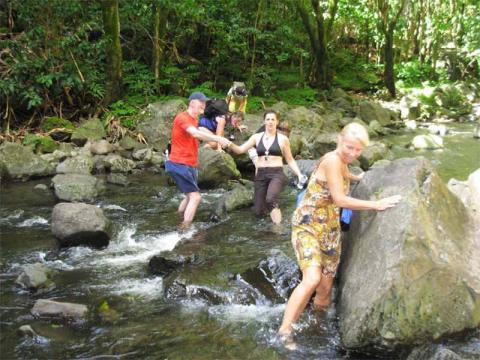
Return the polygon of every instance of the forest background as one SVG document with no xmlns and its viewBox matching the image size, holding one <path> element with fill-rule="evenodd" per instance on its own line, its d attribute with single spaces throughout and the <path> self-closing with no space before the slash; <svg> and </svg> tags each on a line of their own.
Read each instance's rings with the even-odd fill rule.
<svg viewBox="0 0 480 360">
<path fill-rule="evenodd" d="M 135 115 L 150 102 L 175 97 L 184 97 L 193 91 L 203 91 L 209 96 L 224 97 L 232 81 L 245 81 L 249 90 L 248 112 L 259 110 L 280 100 L 290 104 L 308 106 L 335 87 L 376 96 L 394 98 L 414 87 L 466 80 L 478 81 L 480 52 L 480 2 L 475 0 L 232 0 L 102 0 L 1 0 L 0 5 L 0 103 L 3 137 L 13 133 L 18 135 L 39 125 L 46 116 L 76 122 L 97 115 L 107 122 L 115 121 L 125 128 L 135 129 Z"/>
</svg>

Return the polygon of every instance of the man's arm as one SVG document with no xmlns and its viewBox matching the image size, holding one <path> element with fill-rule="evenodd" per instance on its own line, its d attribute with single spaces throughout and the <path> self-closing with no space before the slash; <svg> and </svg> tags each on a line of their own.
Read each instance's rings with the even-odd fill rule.
<svg viewBox="0 0 480 360">
<path fill-rule="evenodd" d="M 207 141 L 211 141 L 219 143 L 222 147 L 229 147 L 231 143 L 231 141 L 223 137 L 208 133 L 200 131 L 194 126 L 188 126 L 186 130 L 190 135 L 199 140 Z"/>
</svg>

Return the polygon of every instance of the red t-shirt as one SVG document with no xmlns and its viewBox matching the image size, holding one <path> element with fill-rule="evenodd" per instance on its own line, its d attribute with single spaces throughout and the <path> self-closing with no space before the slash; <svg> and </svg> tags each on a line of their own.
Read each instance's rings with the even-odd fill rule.
<svg viewBox="0 0 480 360">
<path fill-rule="evenodd" d="M 199 144 L 198 140 L 188 133 L 186 129 L 191 126 L 198 127 L 198 120 L 193 117 L 186 111 L 177 115 L 174 120 L 172 129 L 171 152 L 168 159 L 176 163 L 188 165 L 193 167 L 197 167 L 198 157 L 198 150 Z"/>
</svg>

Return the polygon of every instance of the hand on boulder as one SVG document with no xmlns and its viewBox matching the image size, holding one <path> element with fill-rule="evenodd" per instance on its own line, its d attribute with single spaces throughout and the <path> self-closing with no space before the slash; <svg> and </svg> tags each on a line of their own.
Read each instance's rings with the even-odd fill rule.
<svg viewBox="0 0 480 360">
<path fill-rule="evenodd" d="M 376 210 L 378 211 L 382 211 L 387 209 L 393 207 L 398 204 L 398 203 L 401 199 L 401 195 L 395 195 L 390 197 L 384 198 L 376 202 Z"/>
</svg>

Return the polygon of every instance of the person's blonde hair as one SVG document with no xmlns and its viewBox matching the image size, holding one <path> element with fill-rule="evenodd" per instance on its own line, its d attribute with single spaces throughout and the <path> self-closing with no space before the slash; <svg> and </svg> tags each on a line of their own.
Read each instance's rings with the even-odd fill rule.
<svg viewBox="0 0 480 360">
<path fill-rule="evenodd" d="M 368 132 L 365 127 L 361 124 L 354 122 L 352 122 L 348 124 L 341 130 L 340 135 L 342 139 L 348 136 L 353 138 L 357 140 L 366 148 L 369 144 L 369 137 Z"/>
</svg>

